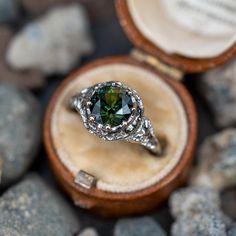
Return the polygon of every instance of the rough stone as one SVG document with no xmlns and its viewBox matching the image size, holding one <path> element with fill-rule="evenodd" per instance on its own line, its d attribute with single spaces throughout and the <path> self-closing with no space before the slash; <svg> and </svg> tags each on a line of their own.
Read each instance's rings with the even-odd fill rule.
<svg viewBox="0 0 236 236">
<path fill-rule="evenodd" d="M 198 157 L 199 163 L 196 169 L 193 173 L 191 183 L 194 185 L 208 186 L 220 190 L 224 189 L 228 187 L 236 185 L 236 129 L 230 128 L 232 129 L 227 129 L 217 134 L 207 138 L 204 142 L 200 148 Z"/>
<path fill-rule="evenodd" d="M 201 213 L 199 214 L 195 214 L 190 217 L 189 214 L 184 214 L 179 217 L 172 227 L 171 231 L 172 235 L 173 236 L 184 236 L 182 235 L 191 236 L 227 236 L 226 230 L 226 226 L 223 221 L 221 215 L 216 212 L 212 212 L 212 214 Z"/>
<path fill-rule="evenodd" d="M 4 84 L 0 84 L 0 157 L 2 164 L 2 183 L 0 184 L 6 185 L 20 177 L 27 169 L 31 163 L 35 155 L 39 145 L 41 133 L 41 110 L 38 102 L 31 93 L 24 89 Z"/>
<path fill-rule="evenodd" d="M 36 236 L 44 235 L 57 236 L 61 235 L 66 236 L 73 236 L 79 229 L 79 223 L 71 209 L 63 199 L 58 194 L 54 192 L 47 186 L 44 183 L 38 176 L 31 174 L 21 182 L 4 193 L 0 200 L 0 235 L 9 236 Z"/>
<path fill-rule="evenodd" d="M 171 231 L 173 236 L 181 236 L 185 235 L 192 236 L 210 236 L 226 236 L 227 227 L 231 224 L 231 220 L 220 210 L 220 202 L 218 193 L 213 189 L 208 188 L 204 187 L 189 187 L 184 189 L 179 190 L 172 194 L 170 198 L 170 206 L 172 214 L 175 218 L 175 221 L 172 227 Z"/>
<path fill-rule="evenodd" d="M 148 217 L 143 217 L 141 218 L 136 218 L 122 219 L 117 222 L 114 231 L 114 236 L 158 236 L 166 236 L 166 234 L 159 224 L 155 222 L 152 218 Z"/>
<path fill-rule="evenodd" d="M 14 70 L 7 65 L 6 64 L 5 59 L 5 55 L 7 47 L 11 39 L 13 34 L 11 29 L 9 27 L 5 26 L 0 26 L 0 81 L 1 81 L 13 84 L 18 86 L 30 88 L 39 88 L 45 85 L 45 78 L 37 71 L 33 70 L 29 70 L 21 72 Z"/>
<path fill-rule="evenodd" d="M 209 105 L 214 115 L 214 119 L 217 126 L 222 127 L 230 126 L 236 124 L 236 108 L 235 110 L 236 104 L 236 61 L 235 59 L 222 66 L 208 72 L 204 74 L 202 79 L 200 81 L 199 86 L 199 90 L 205 98 Z"/>
<path fill-rule="evenodd" d="M 85 229 L 80 233 L 76 236 L 98 236 L 98 235 L 97 231 L 93 228 L 87 228 Z"/>
<path fill-rule="evenodd" d="M 93 48 L 93 43 L 89 33 L 89 25 L 84 8 L 76 4 L 54 8 L 41 18 L 29 24 L 13 38 L 7 51 L 6 58 L 9 65 L 18 70 L 32 69 L 36 69 L 45 74 L 49 74 L 60 73 L 64 74 L 69 72 L 73 67 L 77 65 L 81 57 L 92 52 Z"/>
<path fill-rule="evenodd" d="M 190 188 L 186 188 L 178 191 L 172 194 L 170 198 L 170 202 L 171 212 L 173 216 L 177 217 L 187 212 L 192 213 L 208 212 L 212 212 L 212 210 L 218 210 L 220 205 L 220 198 L 218 192 L 209 188 L 201 187 L 194 187 Z"/>
<path fill-rule="evenodd" d="M 5 22 L 10 21 L 16 19 L 19 13 L 18 2 L 17 0 L 0 0 L 0 22 Z"/>
</svg>

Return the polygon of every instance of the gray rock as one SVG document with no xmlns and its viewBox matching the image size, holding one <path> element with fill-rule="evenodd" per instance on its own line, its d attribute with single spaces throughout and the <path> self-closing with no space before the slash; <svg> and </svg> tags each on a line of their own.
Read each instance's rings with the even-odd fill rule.
<svg viewBox="0 0 236 236">
<path fill-rule="evenodd" d="M 14 70 L 7 65 L 5 60 L 5 56 L 7 48 L 13 36 L 13 30 L 9 27 L 5 25 L 1 25 L 0 28 L 0 79 L 0 83 L 3 82 L 10 84 L 13 84 L 22 87 L 33 88 L 37 88 L 41 87 L 45 85 L 46 80 L 42 74 L 37 71 L 33 70 L 29 70 L 20 72 L 16 70 Z"/>
<path fill-rule="evenodd" d="M 4 22 L 15 19 L 18 15 L 18 1 L 16 0 L 0 0 L 0 22 Z"/>
<path fill-rule="evenodd" d="M 227 129 L 217 134 L 207 138 L 200 148 L 198 157 L 199 163 L 192 176 L 191 183 L 194 185 L 207 186 L 212 187 L 218 190 L 222 190 L 228 187 L 236 185 L 236 129 Z"/>
<path fill-rule="evenodd" d="M 234 223 L 230 228 L 228 231 L 228 236 L 236 236 L 236 223 Z"/>
<path fill-rule="evenodd" d="M 87 228 L 85 229 L 80 233 L 76 236 L 98 236 L 98 235 L 97 231 L 93 228 Z"/>
<path fill-rule="evenodd" d="M 40 139 L 41 127 L 41 110 L 38 102 L 27 90 L 3 84 L 0 84 L 0 153 L 0 157 L 2 164 L 2 184 L 5 185 L 20 177 L 24 173 L 31 163 L 37 151 Z"/>
<path fill-rule="evenodd" d="M 162 236 L 166 236 L 166 234 L 159 224 L 155 222 L 152 218 L 148 217 L 144 217 L 140 218 L 135 218 L 125 219 L 119 220 L 116 224 L 114 232 L 114 236 Z"/>
<path fill-rule="evenodd" d="M 171 211 L 176 220 L 172 227 L 171 231 L 173 236 L 181 236 L 185 235 L 192 236 L 226 236 L 227 227 L 231 224 L 231 220 L 220 210 L 220 202 L 218 193 L 213 189 L 208 189 L 205 187 L 190 187 L 188 188 L 182 189 L 175 192 L 170 198 L 170 205 Z"/>
<path fill-rule="evenodd" d="M 77 4 L 70 5 L 54 8 L 41 18 L 28 25 L 12 39 L 6 54 L 6 59 L 9 65 L 18 70 L 32 69 L 36 69 L 45 74 L 62 73 L 66 73 L 79 63 L 81 56 L 91 53 L 93 49 L 93 43 L 89 33 L 89 26 L 87 16 L 83 7 Z"/>
<path fill-rule="evenodd" d="M 173 225 L 171 231 L 172 236 L 185 236 L 183 235 L 190 236 L 227 236 L 226 231 L 226 226 L 223 221 L 221 215 L 216 212 L 212 212 L 212 214 L 201 213 L 199 214 L 194 214 L 190 216 L 189 214 L 185 214 L 181 215 Z"/>
<path fill-rule="evenodd" d="M 35 175 L 29 175 L 25 180 L 8 190 L 0 199 L 0 235 L 9 236 L 60 236 L 73 236 L 79 229 L 79 225 L 78 221 L 68 205 L 61 197 L 46 186 L 40 178 Z"/>
<path fill-rule="evenodd" d="M 214 119 L 217 126 L 224 127 L 236 124 L 236 108 L 235 110 L 236 104 L 236 61 L 235 59 L 230 62 L 222 66 L 208 72 L 204 74 L 202 79 L 200 81 L 199 85 L 199 89 L 201 93 L 205 98 L 209 105 L 214 115 Z"/>
<path fill-rule="evenodd" d="M 213 210 L 217 210 L 218 211 L 220 204 L 220 199 L 219 194 L 215 190 L 203 187 L 192 187 L 188 188 L 185 188 L 173 193 L 170 198 L 170 202 L 169 200 L 172 215 L 176 217 L 177 217 L 187 212 L 191 213 L 212 212 Z"/>
</svg>

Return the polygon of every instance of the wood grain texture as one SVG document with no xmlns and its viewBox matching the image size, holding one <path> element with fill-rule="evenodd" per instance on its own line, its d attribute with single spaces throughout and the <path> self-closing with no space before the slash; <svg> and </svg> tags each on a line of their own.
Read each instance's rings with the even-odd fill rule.
<svg viewBox="0 0 236 236">
<path fill-rule="evenodd" d="M 91 210 L 103 216 L 111 216 L 116 217 L 120 216 L 140 214 L 146 211 L 148 211 L 159 205 L 168 198 L 169 194 L 175 189 L 184 183 L 186 179 L 191 166 L 192 158 L 195 148 L 197 132 L 197 114 L 191 97 L 183 85 L 177 82 L 164 77 L 149 67 L 140 63 L 129 57 L 112 57 L 109 58 L 98 60 L 78 70 L 71 75 L 62 83 L 54 94 L 48 106 L 45 117 L 44 124 L 44 141 L 49 160 L 53 171 L 59 182 L 64 189 L 78 206 Z M 179 164 L 164 178 L 158 183 L 140 191 L 128 193 L 113 193 L 107 192 L 94 188 L 87 190 L 75 184 L 73 175 L 63 165 L 58 157 L 52 141 L 51 132 L 51 119 L 55 105 L 59 96 L 65 87 L 72 81 L 81 74 L 96 67 L 111 63 L 125 63 L 139 66 L 143 68 L 148 69 L 160 76 L 165 80 L 168 85 L 172 87 L 179 96 L 185 108 L 188 121 L 188 141 Z"/>
<path fill-rule="evenodd" d="M 236 54 L 236 43 L 226 51 L 222 54 L 218 56 L 213 58 L 201 59 L 193 59 L 174 54 L 169 54 L 160 49 L 144 36 L 142 34 L 137 28 L 134 23 L 130 14 L 127 4 L 126 0 L 115 0 L 116 8 L 119 20 L 122 27 L 126 33 L 130 41 L 138 48 L 158 58 L 168 65 L 178 68 L 187 73 L 196 73 L 206 71 L 213 68 L 218 66 L 226 62 Z"/>
</svg>

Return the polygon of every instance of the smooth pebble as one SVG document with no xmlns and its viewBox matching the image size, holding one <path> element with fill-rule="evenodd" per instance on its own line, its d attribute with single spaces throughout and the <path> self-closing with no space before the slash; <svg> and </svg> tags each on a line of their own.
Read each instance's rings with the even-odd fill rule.
<svg viewBox="0 0 236 236">
<path fill-rule="evenodd" d="M 6 185 L 20 178 L 26 171 L 32 162 L 38 150 L 41 136 L 41 124 L 42 112 L 39 103 L 31 93 L 25 89 L 5 84 L 0 84 L 0 155 L 0 159 L 2 163 L 2 180 L 1 185 Z"/>
</svg>

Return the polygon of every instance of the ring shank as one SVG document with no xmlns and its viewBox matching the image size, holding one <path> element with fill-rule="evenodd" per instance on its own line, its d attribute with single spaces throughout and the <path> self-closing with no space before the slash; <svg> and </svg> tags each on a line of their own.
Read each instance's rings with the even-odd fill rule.
<svg viewBox="0 0 236 236">
<path fill-rule="evenodd" d="M 145 117 L 143 117 L 140 125 L 136 132 L 129 137 L 128 136 L 127 141 L 138 143 L 143 146 L 149 151 L 153 154 L 159 156 L 162 154 L 162 150 L 163 151 L 159 141 L 158 140 L 154 133 L 154 130 L 149 119 Z"/>
</svg>

